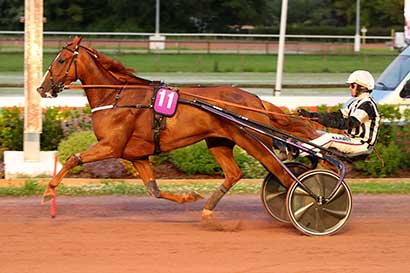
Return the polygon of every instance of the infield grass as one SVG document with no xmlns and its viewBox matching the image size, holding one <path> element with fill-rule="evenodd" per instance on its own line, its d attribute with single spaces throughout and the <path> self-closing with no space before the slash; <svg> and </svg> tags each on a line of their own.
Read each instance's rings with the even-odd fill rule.
<svg viewBox="0 0 410 273">
<path fill-rule="evenodd" d="M 135 69 L 138 72 L 249 72 L 276 72 L 277 55 L 269 55 L 243 54 L 239 55 L 227 54 L 106 54 L 110 57 L 120 61 L 127 67 Z M 397 56 L 397 52 L 391 51 L 387 51 L 382 54 L 370 54 L 366 53 L 343 55 L 318 55 L 294 54 L 285 56 L 284 72 L 289 73 L 333 73 L 350 72 L 357 69 L 363 69 L 378 73 L 382 72 L 391 61 Z M 0 52 L 0 72 L 24 72 L 24 57 L 23 53 L 9 52 Z M 56 53 L 45 53 L 43 61 L 44 72 L 56 55 Z"/>
<path fill-rule="evenodd" d="M 62 183 L 58 188 L 58 194 L 68 196 L 89 196 L 112 195 L 146 195 L 145 189 L 142 184 L 128 183 L 122 180 L 101 180 L 100 183 L 77 186 L 66 186 Z M 348 183 L 353 194 L 410 194 L 410 178 L 397 181 L 393 181 L 383 182 L 383 180 L 374 180 L 371 182 L 358 182 Z M 0 196 L 30 196 L 41 195 L 45 189 L 45 186 L 40 184 L 37 179 L 29 179 L 20 187 L 0 187 Z M 197 182 L 199 183 L 175 184 L 160 184 L 161 190 L 172 192 L 186 192 L 195 191 L 201 194 L 208 194 L 214 191 L 220 185 L 216 183 Z M 229 192 L 231 194 L 260 194 L 261 182 L 256 180 L 255 183 L 239 183 L 232 188 Z"/>
</svg>

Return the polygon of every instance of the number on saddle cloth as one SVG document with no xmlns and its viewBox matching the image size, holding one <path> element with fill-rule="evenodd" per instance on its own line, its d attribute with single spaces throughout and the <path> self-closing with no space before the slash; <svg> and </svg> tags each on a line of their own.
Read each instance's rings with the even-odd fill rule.
<svg viewBox="0 0 410 273">
<path fill-rule="evenodd" d="M 179 94 L 177 90 L 161 87 L 157 92 L 154 100 L 154 104 L 153 108 L 156 113 L 169 117 L 173 116 L 175 114 L 178 103 Z"/>
</svg>

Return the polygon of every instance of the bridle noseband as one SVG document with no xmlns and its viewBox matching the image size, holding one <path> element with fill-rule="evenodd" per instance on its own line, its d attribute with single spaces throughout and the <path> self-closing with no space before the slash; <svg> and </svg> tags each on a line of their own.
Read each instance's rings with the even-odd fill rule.
<svg viewBox="0 0 410 273">
<path fill-rule="evenodd" d="M 78 79 L 77 70 L 77 58 L 79 53 L 78 49 L 79 50 L 80 46 L 78 44 L 73 51 L 72 49 L 71 49 L 66 46 L 62 48 L 60 52 L 57 56 L 59 56 L 63 50 L 67 50 L 73 53 L 73 55 L 67 68 L 65 72 L 65 74 L 63 78 L 58 82 L 54 80 L 52 70 L 52 66 L 56 58 L 50 66 L 49 65 L 48 71 L 50 75 L 51 88 L 53 97 L 56 97 L 58 93 L 62 92 L 64 89 L 66 79 L 73 63 L 74 63 L 75 74 L 75 78 L 74 81 Z"/>
</svg>

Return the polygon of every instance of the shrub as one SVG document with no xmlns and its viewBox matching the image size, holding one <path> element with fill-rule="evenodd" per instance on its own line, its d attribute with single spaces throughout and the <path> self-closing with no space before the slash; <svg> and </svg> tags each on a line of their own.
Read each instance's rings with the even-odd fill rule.
<svg viewBox="0 0 410 273">
<path fill-rule="evenodd" d="M 52 107 L 46 108 L 42 116 L 42 129 L 43 133 L 40 136 L 40 140 L 41 150 L 56 150 L 61 140 L 65 138 L 70 134 L 77 131 L 90 130 L 92 126 L 89 106 L 80 109 Z M 23 150 L 24 122 L 24 116 L 21 108 L 14 107 L 12 108 L 4 108 L 0 110 L 0 147 L 6 150 Z"/>
<path fill-rule="evenodd" d="M 234 157 L 236 161 L 241 169 L 245 178 L 260 178 L 264 177 L 267 173 L 267 171 L 261 163 L 251 156 L 244 150 L 241 148 L 237 146 L 235 146 L 234 151 Z"/>
<path fill-rule="evenodd" d="M 202 141 L 197 143 L 190 146 L 178 149 L 170 152 L 169 157 L 170 162 L 174 164 L 177 168 L 186 173 L 191 175 L 194 174 L 205 174 L 209 175 L 216 174 L 221 174 L 222 170 L 216 162 L 210 153 L 204 141 Z"/>
<path fill-rule="evenodd" d="M 41 144 L 41 150 L 49 151 L 56 150 L 60 142 L 64 137 L 64 132 L 62 126 L 61 127 L 62 121 L 62 116 L 59 108 L 51 107 L 46 109 L 45 113 L 43 115 L 42 133 L 40 138 Z"/>
<path fill-rule="evenodd" d="M 377 144 L 376 147 L 377 150 L 380 154 L 384 162 L 384 167 L 378 158 L 376 153 L 374 152 L 365 160 L 356 162 L 354 167 L 358 170 L 363 171 L 364 174 L 369 175 L 376 177 L 384 177 L 395 174 L 399 168 L 402 159 L 402 155 L 400 150 L 398 146 L 394 143 L 390 143 L 387 147 L 382 144 Z"/>
<path fill-rule="evenodd" d="M 131 161 L 125 160 L 121 160 L 121 164 L 123 167 L 127 175 L 138 176 L 138 172 L 134 166 Z"/>
<path fill-rule="evenodd" d="M 97 142 L 95 135 L 92 131 L 82 131 L 71 134 L 66 140 L 61 141 L 58 147 L 58 151 L 57 153 L 60 163 L 64 164 L 71 155 L 79 153 L 84 151 L 92 145 Z M 71 173 L 75 174 L 80 172 L 84 169 L 81 165 L 72 169 Z"/>
<path fill-rule="evenodd" d="M 78 140 L 76 135 L 79 131 L 90 130 L 92 127 L 90 111 L 90 107 L 80 108 L 62 108 L 50 107 L 43 112 L 43 134 L 41 134 L 41 150 L 55 150 L 58 146 L 60 160 L 64 163 L 70 155 L 81 152 L 87 149 L 89 145 L 95 143 L 95 138 L 92 133 L 88 132 L 93 141 L 87 142 L 88 136 Z M 376 155 L 372 154 L 367 161 L 356 163 L 356 169 L 373 176 L 385 176 L 393 174 L 401 169 L 410 169 L 410 124 L 385 123 L 380 128 L 377 148 L 382 154 L 386 165 L 383 169 L 376 159 Z M 169 153 L 153 157 L 153 165 L 158 165 L 168 160 L 182 171 L 188 174 L 221 174 L 222 170 L 207 149 L 205 142 L 201 142 L 191 146 L 176 150 Z M 19 107 L 0 109 L 0 159 L 3 150 L 22 150 L 24 125 L 23 114 Z M 235 147 L 234 156 L 246 178 L 256 178 L 263 177 L 266 171 L 260 163 L 240 148 Z M 380 105 L 379 109 L 385 121 L 393 121 L 399 119 L 410 122 L 410 109 L 400 112 L 398 106 L 386 105 Z M 131 163 L 123 161 L 122 164 L 127 173 L 135 175 L 136 171 Z M 341 105 L 330 108 L 322 105 L 318 107 L 318 111 L 336 111 Z M 73 138 L 77 139 L 67 144 L 68 138 Z M 82 168 L 76 168 L 75 172 L 80 172 Z"/>
<path fill-rule="evenodd" d="M 180 170 L 188 174 L 205 174 L 209 175 L 218 174 L 222 174 L 222 170 L 209 151 L 205 142 L 202 141 L 193 145 L 175 150 L 169 153 L 169 161 L 175 165 Z M 259 162 L 249 155 L 242 149 L 236 146 L 234 149 L 234 157 L 243 173 L 245 178 L 258 178 L 262 177 L 266 174 L 266 170 Z"/>
<path fill-rule="evenodd" d="M 379 110 L 384 121 L 388 121 L 381 125 L 378 138 L 378 143 L 375 148 L 379 150 L 385 165 L 383 168 L 377 161 L 375 153 L 372 154 L 369 159 L 362 162 L 357 162 L 356 169 L 363 171 L 366 174 L 376 177 L 383 177 L 397 173 L 398 170 L 403 169 L 408 169 L 410 166 L 410 124 L 402 124 L 394 122 L 401 119 L 407 122 L 410 122 L 410 112 L 407 108 L 405 111 L 401 112 L 397 106 L 391 105 L 380 105 Z"/>
<path fill-rule="evenodd" d="M 16 107 L 11 108 L 2 108 L 0 114 L 0 147 L 6 150 L 12 150 L 21 151 L 23 148 L 24 124 L 23 115 L 22 111 Z"/>
</svg>

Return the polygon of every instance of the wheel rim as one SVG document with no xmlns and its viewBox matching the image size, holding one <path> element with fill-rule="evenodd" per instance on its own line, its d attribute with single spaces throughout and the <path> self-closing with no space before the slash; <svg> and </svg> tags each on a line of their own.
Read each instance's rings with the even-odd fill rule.
<svg viewBox="0 0 410 273">
<path fill-rule="evenodd" d="M 322 196 L 325 200 L 330 199 L 322 203 L 313 197 L 308 193 L 297 183 L 293 183 L 289 190 L 286 201 L 290 220 L 299 230 L 308 235 L 329 235 L 338 231 L 346 222 L 351 213 L 352 203 L 352 198 L 351 193 L 347 185 L 343 181 L 331 199 L 329 198 L 337 184 L 339 177 L 332 172 L 323 170 L 314 170 L 310 172 L 302 174 L 299 180 L 311 191 L 318 196 Z"/>
<path fill-rule="evenodd" d="M 281 222 L 286 223 L 290 223 L 286 207 L 286 203 L 287 189 L 274 174 L 269 173 L 265 178 L 262 187 L 261 195 L 264 206 L 269 214 L 275 219 Z M 306 171 L 310 169 L 301 163 L 293 162 L 284 163 L 294 175 L 297 176 Z"/>
</svg>

